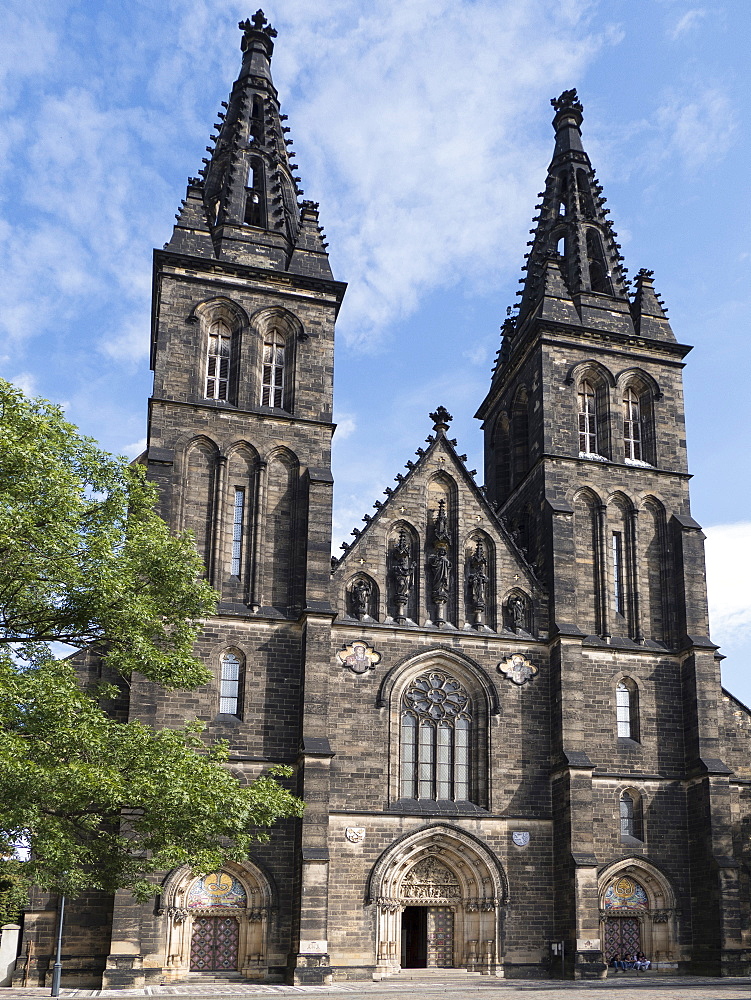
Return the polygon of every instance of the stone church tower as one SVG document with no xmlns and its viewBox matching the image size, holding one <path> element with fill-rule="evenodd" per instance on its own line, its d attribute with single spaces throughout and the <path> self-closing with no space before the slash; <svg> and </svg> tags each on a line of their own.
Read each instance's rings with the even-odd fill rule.
<svg viewBox="0 0 751 1000">
<path fill-rule="evenodd" d="M 230 766 L 241 780 L 251 780 L 276 761 L 294 765 L 296 790 L 308 803 L 303 820 L 281 825 L 248 861 L 199 879 L 187 868 L 165 873 L 156 904 L 137 905 L 128 894 L 74 904 L 66 933 L 64 985 L 137 985 L 221 976 L 303 983 L 391 976 L 408 967 L 448 968 L 505 977 L 602 976 L 614 952 L 643 950 L 659 969 L 725 974 L 749 972 L 750 713 L 719 686 L 719 658 L 709 637 L 701 530 L 690 514 L 681 373 L 688 348 L 677 342 L 647 270 L 630 287 L 608 211 L 581 139 L 582 107 L 573 90 L 554 101 L 555 148 L 536 217 L 518 311 L 509 314 L 489 391 L 478 412 L 485 438 L 485 486 L 478 486 L 450 436 L 451 415 L 440 405 L 431 416 L 432 432 L 339 560 L 330 560 L 334 321 L 346 287 L 332 278 L 315 202 L 303 200 L 270 70 L 274 32 L 260 11 L 242 27 L 242 66 L 199 177 L 191 179 L 169 243 L 155 254 L 147 470 L 161 490 L 163 516 L 174 529 L 191 529 L 221 601 L 199 644 L 215 682 L 195 692 L 170 695 L 145 682 L 130 691 L 130 717 L 167 727 L 195 715 L 232 748 Z M 26 916 L 26 937 L 35 942 L 39 981 L 50 964 L 56 899 L 39 894 Z"/>
</svg>

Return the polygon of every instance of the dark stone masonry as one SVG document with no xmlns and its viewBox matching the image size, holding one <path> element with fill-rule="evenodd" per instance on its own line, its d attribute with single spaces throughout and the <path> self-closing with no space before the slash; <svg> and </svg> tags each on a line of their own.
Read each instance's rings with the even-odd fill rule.
<svg viewBox="0 0 751 1000">
<path fill-rule="evenodd" d="M 560 975 L 562 941 L 567 976 L 603 977 L 615 953 L 644 952 L 658 969 L 720 975 L 751 972 L 751 780 L 749 711 L 720 687 L 719 657 L 708 635 L 702 531 L 690 513 L 681 374 L 688 348 L 677 342 L 648 270 L 629 283 L 596 176 L 581 141 L 582 108 L 574 90 L 553 101 L 555 146 L 536 219 L 519 309 L 509 314 L 487 396 L 478 409 L 485 440 L 485 485 L 479 488 L 450 437 L 451 415 L 441 406 L 431 416 L 428 441 L 338 561 L 331 558 L 334 324 L 346 287 L 332 277 L 316 203 L 302 200 L 270 71 L 274 32 L 260 12 L 242 26 L 242 69 L 215 127 L 216 143 L 199 176 L 190 180 L 170 241 L 155 253 L 148 449 L 141 459 L 161 491 L 163 516 L 174 529 L 191 529 L 221 603 L 198 645 L 216 680 L 195 692 L 170 694 L 147 683 L 133 684 L 128 717 L 167 727 L 195 714 L 232 747 L 232 771 L 247 782 L 277 761 L 294 765 L 296 789 L 308 804 L 302 821 L 281 824 L 247 861 L 198 880 L 188 869 L 166 872 L 156 901 L 140 906 L 128 894 L 75 900 L 69 907 L 63 950 L 64 986 L 136 986 L 228 974 L 245 979 L 310 983 L 392 976 L 409 967 L 451 967 L 511 978 Z M 37 892 L 25 917 L 23 953 L 31 942 L 30 984 L 50 982 L 57 899 Z"/>
</svg>

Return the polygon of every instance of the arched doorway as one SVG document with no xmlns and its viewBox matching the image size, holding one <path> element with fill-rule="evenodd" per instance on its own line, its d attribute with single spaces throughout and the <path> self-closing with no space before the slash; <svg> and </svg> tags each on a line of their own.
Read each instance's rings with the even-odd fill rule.
<svg viewBox="0 0 751 1000">
<path fill-rule="evenodd" d="M 502 911 L 507 898 L 506 876 L 492 852 L 473 837 L 455 828 L 441 825 L 427 828 L 399 839 L 381 857 L 374 868 L 370 879 L 371 901 L 377 908 L 377 970 L 382 975 L 394 974 L 404 968 L 464 968 L 498 976 L 502 967 Z"/>
<path fill-rule="evenodd" d="M 674 893 L 663 875 L 646 862 L 630 859 L 609 866 L 601 873 L 599 881 L 600 897 L 601 936 L 605 960 L 610 963 L 616 953 L 623 955 L 642 951 L 655 967 L 674 967 L 677 961 L 676 946 Z"/>
<path fill-rule="evenodd" d="M 167 917 L 165 976 L 167 981 L 179 978 L 187 973 L 238 973 L 247 978 L 263 978 L 267 970 L 267 941 L 271 893 L 269 884 L 260 871 L 248 861 L 241 864 L 228 864 L 220 870 L 198 878 L 186 868 L 174 872 L 165 883 L 162 896 L 164 907 L 159 911 Z"/>
</svg>

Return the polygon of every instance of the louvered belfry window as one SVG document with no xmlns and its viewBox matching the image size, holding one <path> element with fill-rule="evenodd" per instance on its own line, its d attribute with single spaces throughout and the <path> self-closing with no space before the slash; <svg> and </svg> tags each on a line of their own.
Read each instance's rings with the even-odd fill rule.
<svg viewBox="0 0 751 1000">
<path fill-rule="evenodd" d="M 262 405 L 278 408 L 284 407 L 285 375 L 285 343 L 275 331 L 263 346 Z"/>
<path fill-rule="evenodd" d="M 433 670 L 414 679 L 403 694 L 401 720 L 401 797 L 410 799 L 463 801 L 470 799 L 470 736 L 472 717 L 471 700 L 461 684 L 443 671 Z"/>
<path fill-rule="evenodd" d="M 230 371 L 230 354 L 231 340 L 230 331 L 226 323 L 220 320 L 212 325 L 208 341 L 206 383 L 206 398 L 224 401 L 228 400 L 228 390 Z"/>
</svg>

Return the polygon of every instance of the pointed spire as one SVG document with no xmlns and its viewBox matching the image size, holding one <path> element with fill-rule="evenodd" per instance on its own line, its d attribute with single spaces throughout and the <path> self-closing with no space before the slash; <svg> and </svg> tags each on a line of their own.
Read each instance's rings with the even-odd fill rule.
<svg viewBox="0 0 751 1000">
<path fill-rule="evenodd" d="M 240 74 L 218 118 L 199 184 L 203 206 L 200 212 L 191 201 L 197 194 L 189 188 L 190 217 L 183 220 L 184 206 L 175 233 L 166 248 L 195 253 L 253 266 L 331 278 L 326 251 L 318 230 L 316 248 L 311 247 L 312 226 L 318 227 L 317 214 L 311 214 L 310 203 L 298 204 L 302 196 L 288 132 L 270 72 L 276 32 L 259 9 L 251 19 L 240 22 L 242 59 Z M 303 264 L 299 250 L 305 255 L 315 254 L 316 264 L 310 268 Z M 210 234 L 210 252 L 204 234 Z M 194 233 L 188 240 L 184 229 Z"/>
<path fill-rule="evenodd" d="M 310 275 L 331 279 L 333 277 L 326 252 L 327 245 L 324 241 L 323 228 L 319 225 L 318 204 L 312 201 L 302 201 L 300 225 L 289 267 L 289 272 Z"/>
<path fill-rule="evenodd" d="M 521 294 L 519 326 L 531 315 L 536 314 L 546 293 L 546 278 L 551 273 L 548 263 L 551 251 L 557 251 L 562 278 L 583 324 L 624 333 L 633 333 L 624 268 L 612 224 L 608 220 L 602 191 L 581 140 L 583 108 L 575 90 L 569 90 L 550 102 L 554 108 L 555 147 L 539 209 Z"/>
<path fill-rule="evenodd" d="M 633 319 L 636 332 L 643 337 L 656 340 L 675 342 L 675 337 L 662 303 L 654 289 L 653 282 L 653 271 L 642 269 L 636 274 L 636 291 L 632 308 Z"/>
</svg>

